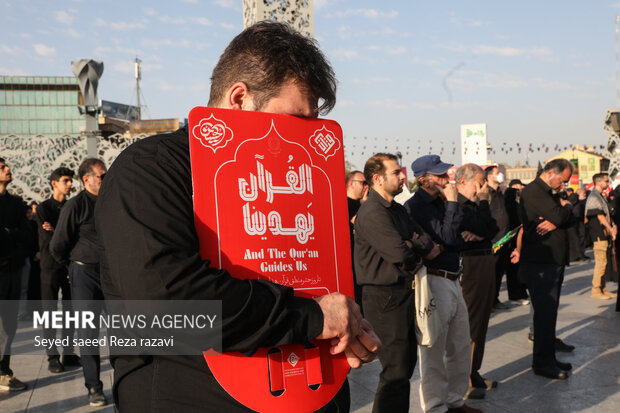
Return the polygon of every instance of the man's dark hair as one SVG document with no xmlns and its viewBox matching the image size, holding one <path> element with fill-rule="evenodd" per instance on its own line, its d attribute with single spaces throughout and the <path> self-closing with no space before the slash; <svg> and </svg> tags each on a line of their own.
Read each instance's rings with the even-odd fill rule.
<svg viewBox="0 0 620 413">
<path fill-rule="evenodd" d="M 497 165 L 492 165 L 490 166 L 489 166 L 484 169 L 484 173 L 485 179 L 488 179 L 488 176 L 493 173 L 494 169 L 499 168 Z"/>
<path fill-rule="evenodd" d="M 105 169 L 105 163 L 99 159 L 95 158 L 86 158 L 80 165 L 78 169 L 78 174 L 81 181 L 82 181 L 83 177 L 94 173 L 93 166 L 98 165 Z"/>
<path fill-rule="evenodd" d="M 569 188 L 566 188 L 566 192 L 570 194 L 573 194 L 574 192 L 574 191 L 571 187 L 567 187 Z"/>
<path fill-rule="evenodd" d="M 52 171 L 52 172 L 49 177 L 50 185 L 52 180 L 53 181 L 59 181 L 61 177 L 66 176 L 73 178 L 74 177 L 74 173 L 71 169 L 64 167 L 59 167 Z"/>
<path fill-rule="evenodd" d="M 543 169 L 545 173 L 552 170 L 557 174 L 561 174 L 565 169 L 570 169 L 572 175 L 573 169 L 574 171 L 574 166 L 571 162 L 567 160 L 562 158 L 558 158 L 550 161 L 546 163 Z"/>
<path fill-rule="evenodd" d="M 5 163 L 6 163 L 5 159 L 0 157 L 0 162 Z"/>
<path fill-rule="evenodd" d="M 295 80 L 315 98 L 321 101 L 318 113 L 327 114 L 336 104 L 336 79 L 332 68 L 314 40 L 306 37 L 286 24 L 267 21 L 261 21 L 247 28 L 233 39 L 223 53 L 213 71 L 209 106 L 214 106 L 219 104 L 230 87 L 237 82 L 244 82 L 252 94 L 257 111 L 272 98 L 278 95 L 282 86 L 289 80 Z"/>
<path fill-rule="evenodd" d="M 604 180 L 605 177 L 609 176 L 608 173 L 598 173 L 594 175 L 593 176 L 593 183 L 596 184 L 601 181 Z"/>
<path fill-rule="evenodd" d="M 354 179 L 354 177 L 358 174 L 363 174 L 362 172 L 358 170 L 356 170 L 349 172 L 346 176 L 346 184 L 348 187 L 349 182 Z"/>
<path fill-rule="evenodd" d="M 384 175 L 386 169 L 384 163 L 385 160 L 393 160 L 398 162 L 398 159 L 395 155 L 386 153 L 377 153 L 367 160 L 364 169 L 364 173 L 365 179 L 370 187 L 374 186 L 373 185 L 373 180 L 372 179 L 375 174 Z"/>
</svg>

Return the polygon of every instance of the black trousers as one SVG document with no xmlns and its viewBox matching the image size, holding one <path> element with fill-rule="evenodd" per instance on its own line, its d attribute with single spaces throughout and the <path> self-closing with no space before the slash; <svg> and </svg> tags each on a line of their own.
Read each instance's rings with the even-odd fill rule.
<svg viewBox="0 0 620 413">
<path fill-rule="evenodd" d="M 0 375 L 12 375 L 13 373 L 10 367 L 10 359 L 11 347 L 17 328 L 17 321 L 21 288 L 21 277 L 22 267 L 14 270 L 0 271 L 0 304 L 3 308 L 0 312 Z"/>
<path fill-rule="evenodd" d="M 80 311 L 88 310 L 92 311 L 96 307 L 91 304 L 85 305 L 84 301 L 99 301 L 103 302 L 104 297 L 101 288 L 98 264 L 92 265 L 80 265 L 72 261 L 69 267 L 69 272 L 71 287 L 71 295 L 74 302 L 73 309 Z M 98 347 L 95 346 L 91 347 L 81 347 L 80 352 L 83 371 L 85 379 L 85 386 L 89 389 L 93 388 L 98 389 L 102 389 L 102 383 L 100 380 L 100 357 Z M 82 328 L 78 330 L 78 339 L 96 339 L 99 334 L 99 328 L 90 329 Z M 95 311 L 95 320 L 99 319 L 99 313 Z"/>
<path fill-rule="evenodd" d="M 520 263 L 520 269 L 522 276 L 526 281 L 534 311 L 534 326 L 533 367 L 549 367 L 556 366 L 555 349 L 556 326 L 559 301 L 564 275 L 564 265 L 548 264 Z"/>
<path fill-rule="evenodd" d="M 472 359 L 472 375 L 476 375 L 481 366 L 484 354 L 486 337 L 491 311 L 495 297 L 495 282 L 496 278 L 495 269 L 495 257 L 490 254 L 479 256 L 463 256 L 463 265 L 462 292 L 468 309 L 471 339 L 474 344 Z"/>
<path fill-rule="evenodd" d="M 69 271 L 65 268 L 58 268 L 54 269 L 46 268 L 42 268 L 41 273 L 41 297 L 44 302 L 44 310 L 51 311 L 57 309 L 58 293 L 62 291 L 62 305 L 63 311 L 72 311 L 71 300 L 71 288 L 67 276 Z M 74 328 L 62 328 L 61 338 L 69 337 L 69 342 L 72 342 L 74 335 Z M 48 359 L 60 357 L 57 347 L 53 346 L 52 348 L 46 348 Z M 56 338 L 56 329 L 49 328 L 44 330 L 44 338 L 51 340 Z M 63 349 L 63 354 L 67 355 L 74 354 L 73 345 Z"/>
<path fill-rule="evenodd" d="M 408 412 L 410 395 L 410 379 L 413 373 L 417 359 L 417 342 L 415 334 L 415 300 L 414 291 L 403 286 L 378 286 L 364 285 L 362 294 L 365 318 L 371 323 L 375 331 L 382 342 L 382 350 L 378 356 L 382 366 L 373 407 L 373 413 L 394 412 Z"/>
<path fill-rule="evenodd" d="M 116 373 L 120 370 L 125 370 L 136 361 L 136 357 L 112 357 L 112 364 L 115 370 L 114 396 L 116 405 L 120 413 L 144 411 L 149 412 L 169 412 L 184 413 L 197 412 L 231 413 L 252 411 L 235 400 L 220 386 L 209 369 L 203 356 L 175 356 L 171 357 L 147 357 L 127 374 L 121 377 Z M 331 402 L 316 412 L 322 413 L 347 413 L 350 409 L 350 392 L 347 380 Z"/>
</svg>

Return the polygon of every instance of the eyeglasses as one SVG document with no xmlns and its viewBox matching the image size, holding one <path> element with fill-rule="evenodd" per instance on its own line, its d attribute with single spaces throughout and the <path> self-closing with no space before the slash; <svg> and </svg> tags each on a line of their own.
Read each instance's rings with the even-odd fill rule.
<svg viewBox="0 0 620 413">
<path fill-rule="evenodd" d="M 351 180 L 354 182 L 358 182 L 362 184 L 363 185 L 368 185 L 367 182 L 368 181 L 362 180 Z"/>
</svg>

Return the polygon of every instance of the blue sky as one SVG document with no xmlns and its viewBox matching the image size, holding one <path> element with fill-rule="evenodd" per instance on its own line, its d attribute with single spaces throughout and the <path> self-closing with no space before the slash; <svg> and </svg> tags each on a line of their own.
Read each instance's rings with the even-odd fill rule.
<svg viewBox="0 0 620 413">
<path fill-rule="evenodd" d="M 557 148 L 572 144 L 606 145 L 607 135 L 602 126 L 606 109 L 616 106 L 616 65 L 614 20 L 620 5 L 613 1 L 442 1 L 388 1 L 379 3 L 375 1 L 315 0 L 315 36 L 334 67 L 339 80 L 338 105 L 327 117 L 337 120 L 344 129 L 347 159 L 359 168 L 376 151 L 402 151 L 405 165 L 427 152 L 441 153 L 446 160 L 459 163 L 459 126 L 464 123 L 487 123 L 489 141 L 495 150 L 490 159 L 511 163 L 525 160 L 524 151 L 517 153 L 516 144 L 535 148 L 530 161 L 549 158 Z M 142 93 L 151 118 L 185 117 L 192 107 L 207 104 L 210 72 L 229 40 L 243 28 L 241 0 L 91 1 L 22 1 L 0 2 L 0 75 L 71 76 L 70 61 L 88 57 L 104 61 L 105 69 L 99 87 L 99 98 L 136 104 L 132 60 L 137 54 L 143 61 Z"/>
</svg>

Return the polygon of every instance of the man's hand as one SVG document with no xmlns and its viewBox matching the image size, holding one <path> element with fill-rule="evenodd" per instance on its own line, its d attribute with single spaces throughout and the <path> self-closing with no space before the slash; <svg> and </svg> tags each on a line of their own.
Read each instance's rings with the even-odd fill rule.
<svg viewBox="0 0 620 413">
<path fill-rule="evenodd" d="M 46 231 L 54 231 L 54 229 L 52 225 L 48 222 L 44 222 L 42 225 L 42 228 Z"/>
<path fill-rule="evenodd" d="M 463 231 L 462 230 L 461 235 L 465 242 L 476 241 L 481 241 L 484 239 L 472 232 L 468 231 Z"/>
<path fill-rule="evenodd" d="M 520 258 L 520 252 L 518 249 L 514 249 L 510 255 L 510 261 L 512 264 L 516 264 L 519 262 Z"/>
<path fill-rule="evenodd" d="M 366 319 L 361 319 L 359 334 L 351 341 L 345 350 L 345 354 L 349 365 L 353 368 L 359 368 L 364 363 L 372 362 L 381 349 L 381 342 L 371 325 Z"/>
<path fill-rule="evenodd" d="M 611 234 L 612 236 L 612 240 L 614 240 L 615 242 L 617 235 L 617 227 L 614 223 L 612 226 Z"/>
<path fill-rule="evenodd" d="M 362 319 L 359 307 L 353 300 L 341 293 L 333 293 L 314 298 L 321 308 L 324 318 L 323 332 L 316 338 L 321 339 L 331 339 L 330 353 L 335 355 L 344 351 L 351 367 L 358 368 L 362 363 L 372 361 L 380 350 L 381 343 L 368 322 Z"/>
<path fill-rule="evenodd" d="M 423 258 L 428 260 L 432 260 L 436 258 L 440 253 L 441 255 L 442 250 L 439 244 L 434 244 L 434 246 L 432 250 L 425 256 Z"/>
<path fill-rule="evenodd" d="M 488 202 L 489 197 L 489 193 L 488 182 L 485 182 L 481 187 L 478 182 L 475 183 L 476 187 L 476 196 L 477 196 L 479 200 L 487 200 Z"/>
<path fill-rule="evenodd" d="M 448 183 L 441 191 L 445 197 L 447 201 L 456 202 L 457 202 L 458 198 L 458 192 L 456 188 L 456 185 L 452 183 Z"/>
<path fill-rule="evenodd" d="M 571 205 L 570 201 L 560 198 L 560 200 L 559 198 L 562 207 L 569 205 L 572 206 L 572 203 Z"/>
<path fill-rule="evenodd" d="M 541 236 L 546 234 L 558 228 L 554 225 L 554 224 L 547 220 L 545 220 L 539 224 L 536 228 L 536 232 Z M 542 217 L 539 218 L 542 219 Z"/>
</svg>

